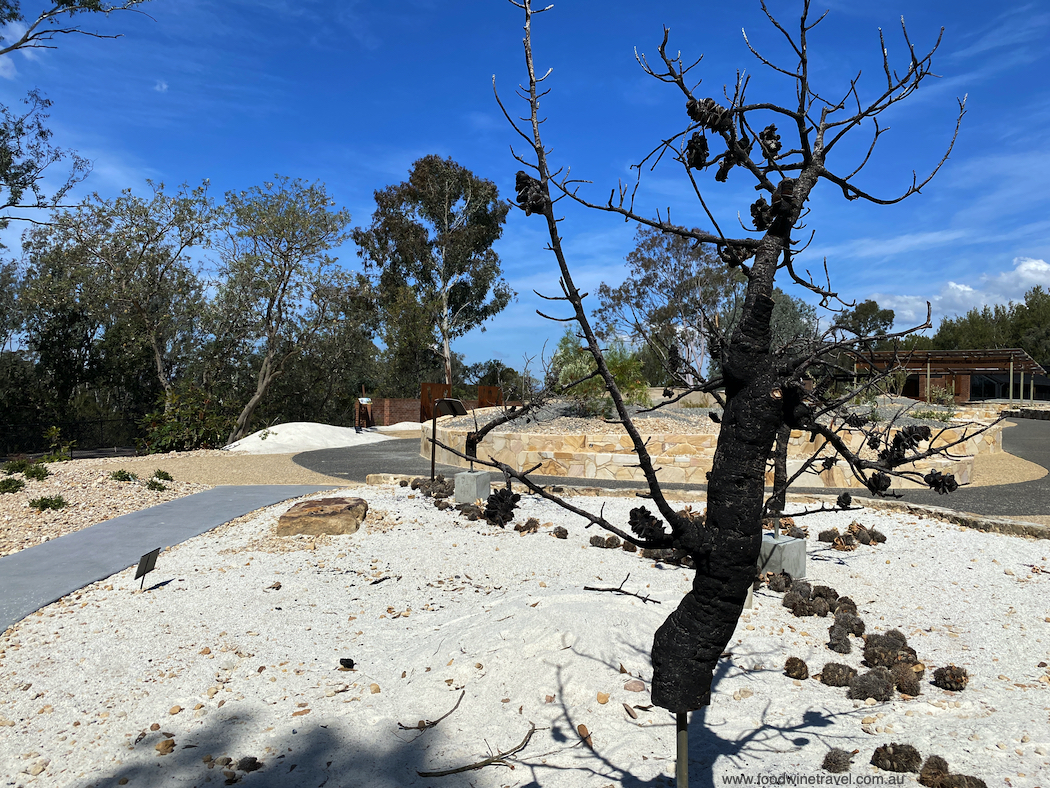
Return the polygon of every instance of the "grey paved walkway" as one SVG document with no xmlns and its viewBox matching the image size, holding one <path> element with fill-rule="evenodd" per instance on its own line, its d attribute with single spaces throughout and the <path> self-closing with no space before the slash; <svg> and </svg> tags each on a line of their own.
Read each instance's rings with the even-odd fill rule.
<svg viewBox="0 0 1050 788">
<path fill-rule="evenodd" d="M 7 556 L 0 558 L 0 631 L 39 609 L 80 588 L 137 564 L 141 556 L 155 549 L 171 546 L 208 531 L 230 520 L 262 507 L 330 488 L 304 485 L 222 486 L 109 520 Z M 163 568 L 163 555 L 158 561 L 158 570 Z"/>
<path fill-rule="evenodd" d="M 294 462 L 305 468 L 349 481 L 363 482 L 370 473 L 399 473 L 430 477 L 430 462 L 419 455 L 419 438 L 387 441 L 368 445 L 307 452 L 294 457 Z M 932 505 L 985 516 L 1001 517 L 1050 516 L 1050 475 L 1038 480 L 1002 486 L 964 487 L 949 495 L 940 495 L 930 490 L 909 489 L 903 492 L 905 501 L 923 505 Z M 1003 432 L 1004 451 L 1050 469 L 1050 421 L 1019 419 L 1016 426 L 1007 426 Z M 576 478 L 535 476 L 539 484 L 568 484 L 610 488 L 645 488 L 643 483 Z M 794 488 L 790 491 L 797 493 L 837 494 L 838 490 L 823 488 Z M 450 476 L 465 469 L 437 463 L 437 473 Z M 667 489 L 705 490 L 705 485 L 666 484 Z M 849 490 L 857 498 L 865 497 L 854 490 Z"/>
</svg>

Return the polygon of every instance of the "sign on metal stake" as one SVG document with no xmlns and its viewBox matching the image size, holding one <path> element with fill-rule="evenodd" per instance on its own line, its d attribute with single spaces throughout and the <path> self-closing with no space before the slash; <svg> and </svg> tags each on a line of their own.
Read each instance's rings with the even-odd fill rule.
<svg viewBox="0 0 1050 788">
<path fill-rule="evenodd" d="M 142 556 L 136 570 L 135 579 L 143 578 L 140 584 L 140 591 L 143 588 L 145 575 L 154 570 L 157 558 L 161 548 L 157 548 L 152 551 Z"/>
</svg>

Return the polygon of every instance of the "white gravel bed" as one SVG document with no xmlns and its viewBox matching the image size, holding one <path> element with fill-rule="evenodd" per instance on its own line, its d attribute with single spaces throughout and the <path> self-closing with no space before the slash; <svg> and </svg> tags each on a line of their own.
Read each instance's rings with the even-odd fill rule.
<svg viewBox="0 0 1050 788">
<path fill-rule="evenodd" d="M 50 474 L 47 478 L 37 481 L 15 474 L 9 477 L 23 480 L 26 486 L 19 492 L 0 494 L 0 556 L 7 555 L 49 540 L 113 518 L 208 489 L 208 485 L 190 483 L 177 480 L 161 482 L 166 490 L 147 490 L 148 479 L 142 478 L 135 481 L 121 482 L 111 479 L 108 473 L 119 468 L 122 458 L 104 458 L 44 464 Z M 61 496 L 65 502 L 65 507 L 40 511 L 30 506 L 30 501 L 43 497 Z"/>
<path fill-rule="evenodd" d="M 405 487 L 349 489 L 372 506 L 366 526 L 354 536 L 278 539 L 271 532 L 286 503 L 240 519 L 161 553 L 149 591 L 140 594 L 131 568 L 29 616 L 0 638 L 0 772 L 10 786 L 218 785 L 228 778 L 262 786 L 588 787 L 672 785 L 675 738 L 673 717 L 659 708 L 647 709 L 652 634 L 688 588 L 692 573 L 624 552 L 590 547 L 581 520 L 538 498 L 524 497 L 515 522 L 534 515 L 544 526 L 527 536 L 438 510 Z M 781 670 L 788 655 L 804 658 L 813 674 L 831 660 L 860 667 L 860 639 L 845 657 L 825 648 L 829 619 L 796 618 L 765 588 L 745 612 L 718 672 L 712 706 L 691 716 L 692 777 L 698 785 L 722 785 L 725 775 L 825 777 L 820 764 L 830 747 L 857 751 L 851 773 L 854 782 L 880 775 L 913 786 L 915 776 L 879 772 L 868 763 L 875 746 L 898 741 L 946 758 L 952 770 L 1015 788 L 1045 787 L 1050 768 L 1050 677 L 1044 664 L 1050 651 L 1047 543 L 969 530 L 933 520 L 866 510 L 805 517 L 810 534 L 857 519 L 886 533 L 886 544 L 844 553 L 811 539 L 807 578 L 853 597 L 870 633 L 901 629 L 928 668 L 919 697 L 874 703 L 846 699 L 846 689 L 787 678 Z M 493 766 L 437 778 L 416 773 L 468 765 L 520 744 L 532 723 L 538 728 L 525 748 L 507 760 L 517 768 Z M 965 667 L 972 677 L 965 692 L 949 693 L 930 684 L 932 669 L 952 663 Z M 637 501 L 621 498 L 578 498 L 575 502 L 622 523 Z M 583 586 L 616 587 L 658 600 L 583 590 Z M 433 728 L 405 730 L 449 712 L 463 693 L 458 708 Z M 263 763 L 258 771 L 235 770 L 249 756 Z M 551 524 L 569 528 L 565 541 L 550 537 Z M 592 750 L 579 737 L 580 724 L 589 731 Z M 354 670 L 339 670 L 340 659 L 354 659 Z M 639 693 L 625 687 L 634 678 L 643 682 Z"/>
</svg>

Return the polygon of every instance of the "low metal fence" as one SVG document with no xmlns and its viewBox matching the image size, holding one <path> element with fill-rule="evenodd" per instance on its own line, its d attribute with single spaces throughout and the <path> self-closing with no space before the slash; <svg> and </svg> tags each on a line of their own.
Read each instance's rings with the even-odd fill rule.
<svg viewBox="0 0 1050 788">
<path fill-rule="evenodd" d="M 11 424 L 0 424 L 0 455 L 29 454 L 48 452 L 52 448 L 46 434 L 52 426 L 60 429 L 59 444 L 73 443 L 74 457 L 78 451 L 108 450 L 134 447 L 140 435 L 137 416 L 117 418 L 55 422 L 27 422 Z"/>
</svg>

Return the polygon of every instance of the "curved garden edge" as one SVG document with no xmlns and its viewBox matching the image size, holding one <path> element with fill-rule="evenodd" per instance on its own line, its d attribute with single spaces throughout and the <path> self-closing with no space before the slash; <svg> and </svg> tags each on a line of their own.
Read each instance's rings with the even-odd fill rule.
<svg viewBox="0 0 1050 788">
<path fill-rule="evenodd" d="M 626 433 L 540 434 L 521 432 L 492 432 L 478 446 L 478 458 L 497 460 L 520 470 L 536 467 L 538 475 L 627 481 L 645 481 Z M 662 481 L 672 483 L 705 484 L 712 464 L 718 434 L 646 434 L 651 457 Z M 948 426 L 934 439 L 933 446 L 948 444 L 966 438 L 953 453 L 955 458 L 929 458 L 902 469 L 926 473 L 932 470 L 953 474 L 961 484 L 969 483 L 973 476 L 973 460 L 976 455 L 1002 453 L 1002 423 L 982 432 L 965 425 Z M 809 432 L 792 431 L 788 455 L 788 473 L 793 474 L 805 460 L 824 446 L 824 439 L 810 440 Z M 861 483 L 836 465 L 806 478 L 805 487 L 860 488 Z M 444 427 L 452 417 L 444 417 L 437 422 L 436 441 L 465 453 L 467 430 Z M 436 458 L 439 463 L 469 468 L 469 461 L 437 445 Z M 431 423 L 423 423 L 421 427 L 420 455 L 431 457 Z M 850 448 L 860 452 L 865 437 L 860 430 L 845 430 Z M 902 489 L 925 487 L 910 480 L 900 479 L 898 485 Z M 772 484 L 772 464 L 767 468 L 767 484 Z"/>
</svg>

